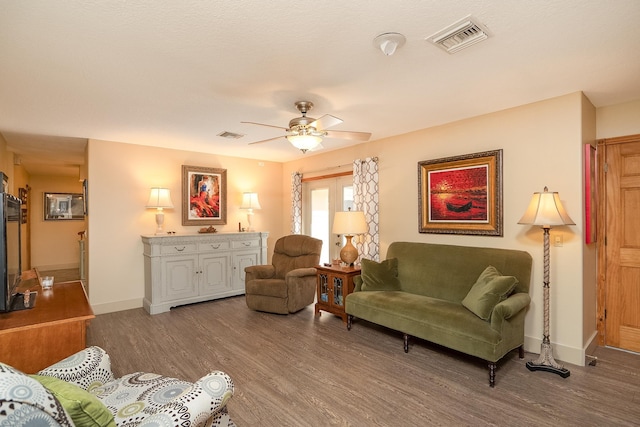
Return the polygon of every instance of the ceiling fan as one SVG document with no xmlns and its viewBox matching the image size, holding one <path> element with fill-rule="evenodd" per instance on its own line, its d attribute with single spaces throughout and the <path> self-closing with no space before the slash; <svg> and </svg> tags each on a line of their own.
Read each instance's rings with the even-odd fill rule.
<svg viewBox="0 0 640 427">
<path fill-rule="evenodd" d="M 330 131 L 326 129 L 339 124 L 344 121 L 332 115 L 327 114 L 317 119 L 306 116 L 307 112 L 313 108 L 313 103 L 309 101 L 299 101 L 294 104 L 303 116 L 290 120 L 288 128 L 260 123 L 244 121 L 242 123 L 271 127 L 285 130 L 287 134 L 271 138 L 250 143 L 248 145 L 262 143 L 278 139 L 284 137 L 294 146 L 305 153 L 309 150 L 313 150 L 319 147 L 323 137 L 346 139 L 361 141 L 367 141 L 370 137 L 372 133 L 347 131 Z"/>
</svg>

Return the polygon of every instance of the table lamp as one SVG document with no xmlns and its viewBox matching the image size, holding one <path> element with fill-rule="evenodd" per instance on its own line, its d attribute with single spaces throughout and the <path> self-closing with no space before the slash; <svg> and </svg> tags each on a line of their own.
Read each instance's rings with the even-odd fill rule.
<svg viewBox="0 0 640 427">
<path fill-rule="evenodd" d="M 253 210 L 256 209 L 261 209 L 260 202 L 259 204 L 258 194 L 253 192 L 243 192 L 243 197 L 240 209 L 244 209 L 247 210 L 247 216 L 248 226 L 246 231 L 252 231 L 251 219 L 254 213 Z"/>
<path fill-rule="evenodd" d="M 363 211 L 351 211 L 349 207 L 349 211 L 339 212 L 335 213 L 332 232 L 339 235 L 345 235 L 346 239 L 346 243 L 340 252 L 340 259 L 347 265 L 352 266 L 358 257 L 358 251 L 352 243 L 352 237 L 357 234 L 361 234 L 366 233 L 368 229 L 365 217 Z"/>
<path fill-rule="evenodd" d="M 171 200 L 170 194 L 170 190 L 166 188 L 159 188 L 155 187 L 151 189 L 149 199 L 147 203 L 146 208 L 157 208 L 156 219 L 157 228 L 155 234 L 156 235 L 163 234 L 164 212 L 162 210 L 166 208 L 171 209 L 174 207 Z"/>
</svg>

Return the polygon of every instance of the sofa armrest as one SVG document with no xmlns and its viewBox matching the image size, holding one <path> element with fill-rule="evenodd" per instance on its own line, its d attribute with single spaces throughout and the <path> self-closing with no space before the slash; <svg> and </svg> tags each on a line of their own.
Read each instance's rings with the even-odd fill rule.
<svg viewBox="0 0 640 427">
<path fill-rule="evenodd" d="M 490 319 L 492 328 L 499 331 L 501 330 L 503 321 L 511 318 L 529 306 L 531 299 L 528 293 L 517 293 L 512 295 L 505 300 L 499 303 L 495 306 Z"/>
<path fill-rule="evenodd" d="M 310 268 L 300 268 L 289 271 L 285 276 L 285 279 L 292 277 L 316 276 L 317 272 L 317 269 L 312 267 L 308 267 Z"/>
<path fill-rule="evenodd" d="M 274 278 L 275 274 L 275 267 L 272 265 L 255 265 L 251 266 L 245 267 L 245 274 L 246 272 L 245 282 L 258 279 L 269 279 Z"/>
<path fill-rule="evenodd" d="M 111 369 L 110 356 L 101 348 L 96 346 L 92 346 L 74 354 L 38 372 L 38 375 L 51 376 L 76 385 L 87 391 L 95 387 L 100 386 L 113 380 L 114 376 Z"/>
<path fill-rule="evenodd" d="M 353 280 L 354 282 L 354 292 L 358 292 L 361 291 L 363 280 L 361 275 L 357 275 L 359 276 L 354 276 Z"/>
<path fill-rule="evenodd" d="M 158 409 L 155 414 L 144 419 L 138 426 L 176 425 L 174 418 L 176 414 L 180 414 L 181 419 L 197 420 L 201 421 L 209 419 L 224 411 L 227 403 L 234 393 L 234 385 L 232 379 L 225 373 L 221 371 L 214 371 L 195 382 L 193 386 L 189 392 L 181 395 Z"/>
</svg>

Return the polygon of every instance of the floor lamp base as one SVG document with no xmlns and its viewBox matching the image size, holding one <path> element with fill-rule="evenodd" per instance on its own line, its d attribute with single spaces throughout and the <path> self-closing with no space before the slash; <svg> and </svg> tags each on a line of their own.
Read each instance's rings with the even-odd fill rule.
<svg viewBox="0 0 640 427">
<path fill-rule="evenodd" d="M 570 376 L 570 371 L 564 367 L 558 368 L 550 365 L 538 364 L 531 361 L 526 363 L 526 367 L 531 371 L 535 371 L 539 370 L 554 373 L 560 375 L 562 378 L 566 378 Z"/>
<path fill-rule="evenodd" d="M 541 345 L 541 352 L 539 358 L 534 361 L 530 361 L 526 363 L 526 367 L 531 371 L 535 371 L 539 370 L 554 373 L 559 375 L 563 378 L 566 378 L 570 376 L 570 371 L 557 363 L 553 357 L 551 344 L 545 339 Z"/>
</svg>

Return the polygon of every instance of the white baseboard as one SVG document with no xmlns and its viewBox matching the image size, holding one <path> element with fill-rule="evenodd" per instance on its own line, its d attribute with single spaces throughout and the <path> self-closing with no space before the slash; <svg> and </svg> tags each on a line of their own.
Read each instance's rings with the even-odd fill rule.
<svg viewBox="0 0 640 427">
<path fill-rule="evenodd" d="M 104 314 L 121 311 L 138 308 L 142 307 L 142 299 L 138 298 L 134 299 L 109 303 L 100 304 L 92 305 L 93 312 L 97 315 Z"/>
<path fill-rule="evenodd" d="M 573 364 L 579 366 L 585 366 L 585 362 L 586 348 L 576 348 L 562 345 L 552 342 L 553 355 L 555 360 L 559 363 L 564 362 Z M 524 345 L 525 351 L 537 354 L 540 354 L 540 349 L 542 342 L 542 338 L 537 338 L 525 336 L 525 340 Z"/>
</svg>

